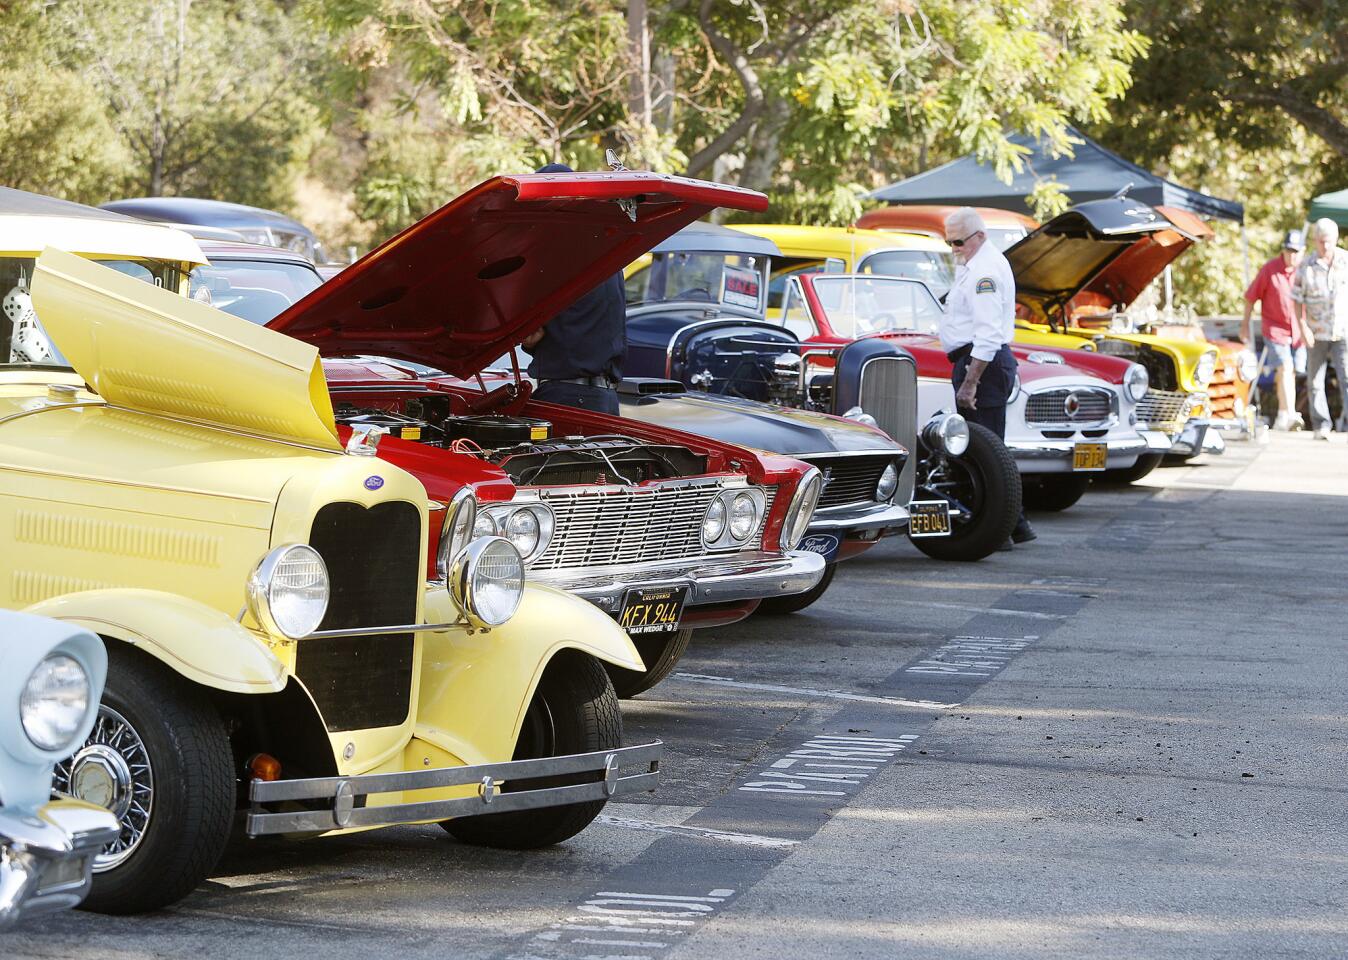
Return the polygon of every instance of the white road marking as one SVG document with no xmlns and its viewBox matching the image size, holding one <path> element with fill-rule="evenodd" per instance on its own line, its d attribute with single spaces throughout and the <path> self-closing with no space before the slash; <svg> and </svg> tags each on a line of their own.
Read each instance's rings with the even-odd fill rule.
<svg viewBox="0 0 1348 960">
<path fill-rule="evenodd" d="M 972 605 L 887 598 L 885 602 L 926 607 L 955 610 L 980 614 L 989 614 L 1003 616 L 1013 616 L 1034 619 L 1058 621 L 1067 619 L 1067 615 L 1052 614 L 1003 608 L 989 608 Z"/>
<path fill-rule="evenodd" d="M 834 699 L 891 706 L 927 709 L 952 709 L 960 705 L 956 703 L 942 703 L 933 701 L 874 696 L 787 686 L 739 681 L 726 677 L 675 672 L 672 677 L 689 682 L 796 695 L 812 698 Z"/>
<path fill-rule="evenodd" d="M 874 772 L 893 760 L 918 737 L 914 733 L 893 739 L 883 738 L 818 735 L 772 763 L 738 788 L 742 792 L 753 792 L 792 796 L 851 797 Z M 845 768 L 840 770 L 822 771 L 820 767 Z M 845 787 L 851 789 L 823 789 L 826 787 Z"/>
<path fill-rule="evenodd" d="M 953 638 L 938 648 L 932 655 L 905 668 L 905 673 L 932 675 L 988 678 L 1002 670 L 1013 656 L 1037 640 L 1038 636 L 1011 638 L 962 636 Z"/>
<path fill-rule="evenodd" d="M 705 839 L 747 846 L 781 849 L 791 849 L 798 845 L 798 841 L 793 840 L 683 825 L 662 824 L 627 818 L 609 816 L 600 814 L 594 822 L 640 831 L 674 835 L 694 836 Z"/>
<path fill-rule="evenodd" d="M 534 943 L 562 946 L 570 943 L 586 947 L 620 947 L 647 951 L 660 950 L 671 946 L 673 940 L 689 933 L 696 920 L 708 916 L 736 892 L 732 889 L 715 889 L 704 895 L 687 895 L 602 891 L 593 895 L 579 907 L 579 913 L 534 936 Z M 583 953 L 580 960 L 651 960 L 651 953 Z M 523 960 L 539 956 L 528 952 L 516 956 Z"/>
</svg>

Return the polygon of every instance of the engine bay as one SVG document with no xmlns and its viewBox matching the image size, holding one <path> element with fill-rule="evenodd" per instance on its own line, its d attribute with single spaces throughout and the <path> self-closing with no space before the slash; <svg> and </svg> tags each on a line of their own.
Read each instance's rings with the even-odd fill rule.
<svg viewBox="0 0 1348 960">
<path fill-rule="evenodd" d="M 707 472 L 707 459 L 682 446 L 650 443 L 620 434 L 556 436 L 554 423 L 537 417 L 500 414 L 455 415 L 449 395 L 427 393 L 386 404 L 366 406 L 339 400 L 335 410 L 336 421 L 353 428 L 376 426 L 389 431 L 387 435 L 476 457 L 502 468 L 518 486 L 543 486 L 602 484 L 636 485 L 648 481 L 700 475 Z"/>
</svg>

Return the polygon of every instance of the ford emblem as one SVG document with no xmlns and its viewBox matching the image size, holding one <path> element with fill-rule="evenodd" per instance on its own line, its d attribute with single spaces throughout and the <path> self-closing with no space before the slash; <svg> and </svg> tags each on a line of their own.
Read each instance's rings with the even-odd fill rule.
<svg viewBox="0 0 1348 960">
<path fill-rule="evenodd" d="M 364 482 L 365 488 L 372 491 L 380 489 L 384 484 L 384 479 L 380 476 L 375 475 L 367 478 Z"/>
</svg>

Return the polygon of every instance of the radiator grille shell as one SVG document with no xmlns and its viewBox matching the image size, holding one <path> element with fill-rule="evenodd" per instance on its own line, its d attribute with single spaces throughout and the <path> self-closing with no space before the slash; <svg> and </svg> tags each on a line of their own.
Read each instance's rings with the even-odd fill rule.
<svg viewBox="0 0 1348 960">
<path fill-rule="evenodd" d="M 1038 424 L 1063 424 L 1100 423 L 1109 420 L 1114 411 L 1114 396 L 1111 390 L 1095 387 L 1079 387 L 1075 388 L 1060 388 L 1031 393 L 1026 400 L 1026 422 Z M 1067 410 L 1071 396 L 1076 398 L 1076 410 L 1069 414 Z"/>
<path fill-rule="evenodd" d="M 861 378 L 860 395 L 862 410 L 874 418 L 880 428 L 907 450 L 910 454 L 901 472 L 895 502 L 905 504 L 912 500 L 917 459 L 917 366 L 909 356 L 873 358 L 864 365 Z"/>
<path fill-rule="evenodd" d="M 310 544 L 323 558 L 329 574 L 331 597 L 320 630 L 416 623 L 418 594 L 423 580 L 418 563 L 423 535 L 419 512 L 413 504 L 397 500 L 367 508 L 351 502 L 329 503 L 318 511 L 311 530 Z M 393 726 L 404 723 L 410 711 L 414 634 L 403 634 L 299 640 L 295 672 L 311 693 L 330 732 Z"/>
</svg>

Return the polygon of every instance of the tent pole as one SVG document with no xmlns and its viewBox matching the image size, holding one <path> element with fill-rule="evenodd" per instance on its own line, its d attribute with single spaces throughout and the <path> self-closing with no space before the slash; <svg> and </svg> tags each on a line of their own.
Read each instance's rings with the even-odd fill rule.
<svg viewBox="0 0 1348 960">
<path fill-rule="evenodd" d="M 1164 269 L 1163 277 L 1164 281 L 1165 301 L 1165 309 L 1167 314 L 1171 313 L 1173 306 L 1173 291 L 1171 265 L 1168 264 Z"/>
</svg>

